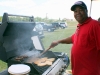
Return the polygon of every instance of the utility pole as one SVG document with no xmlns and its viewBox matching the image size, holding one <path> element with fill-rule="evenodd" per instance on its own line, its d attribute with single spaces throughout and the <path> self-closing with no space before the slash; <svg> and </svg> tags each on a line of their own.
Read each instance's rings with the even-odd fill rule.
<svg viewBox="0 0 100 75">
<path fill-rule="evenodd" d="M 91 0 L 90 9 L 89 17 L 90 15 L 91 17 L 91 15 L 92 3 L 94 1 L 100 1 L 100 0 Z"/>
<path fill-rule="evenodd" d="M 48 13 L 46 13 L 46 21 L 48 17 L 47 16 Z"/>
<path fill-rule="evenodd" d="M 47 23 L 48 15 L 47 17 L 48 13 L 46 13 L 46 21 Z"/>
<path fill-rule="evenodd" d="M 90 15 L 91 17 L 91 13 L 92 5 L 92 0 L 91 0 L 90 9 L 89 17 Z"/>
</svg>

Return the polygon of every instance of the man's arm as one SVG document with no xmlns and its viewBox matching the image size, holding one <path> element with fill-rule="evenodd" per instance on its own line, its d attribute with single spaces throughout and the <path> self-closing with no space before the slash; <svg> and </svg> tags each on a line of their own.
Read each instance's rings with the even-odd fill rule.
<svg viewBox="0 0 100 75">
<path fill-rule="evenodd" d="M 72 42 L 72 41 L 71 37 L 68 37 L 57 41 L 53 41 L 50 46 L 49 48 L 52 48 L 58 45 L 59 44 L 71 44 Z"/>
<path fill-rule="evenodd" d="M 58 43 L 65 44 L 71 44 L 72 42 L 72 41 L 71 37 L 68 37 L 61 40 L 58 40 Z"/>
</svg>

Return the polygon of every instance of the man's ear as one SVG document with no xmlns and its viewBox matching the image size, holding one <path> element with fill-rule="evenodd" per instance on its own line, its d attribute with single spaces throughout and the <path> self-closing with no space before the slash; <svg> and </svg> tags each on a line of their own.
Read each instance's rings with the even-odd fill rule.
<svg viewBox="0 0 100 75">
<path fill-rule="evenodd" d="M 88 10 L 85 10 L 86 13 L 88 13 Z"/>
<path fill-rule="evenodd" d="M 88 16 L 88 10 L 85 10 L 85 11 L 87 14 Z"/>
</svg>

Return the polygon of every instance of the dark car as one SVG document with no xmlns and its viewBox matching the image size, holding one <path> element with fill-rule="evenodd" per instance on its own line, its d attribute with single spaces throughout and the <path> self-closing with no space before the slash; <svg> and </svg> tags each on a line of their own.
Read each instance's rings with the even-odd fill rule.
<svg viewBox="0 0 100 75">
<path fill-rule="evenodd" d="M 53 27 L 52 24 L 48 24 L 46 25 L 45 26 L 46 30 L 49 32 L 53 32 L 55 29 L 54 25 Z"/>
<path fill-rule="evenodd" d="M 1 21 L 0 24 L 1 26 Z"/>
<path fill-rule="evenodd" d="M 44 22 L 40 22 L 40 23 L 43 27 L 43 30 L 50 32 L 52 32 L 56 29 L 55 28 L 52 24 L 48 24 Z"/>
<path fill-rule="evenodd" d="M 58 29 L 60 24 L 58 23 L 60 22 L 53 22 L 52 25 L 55 29 Z"/>
</svg>

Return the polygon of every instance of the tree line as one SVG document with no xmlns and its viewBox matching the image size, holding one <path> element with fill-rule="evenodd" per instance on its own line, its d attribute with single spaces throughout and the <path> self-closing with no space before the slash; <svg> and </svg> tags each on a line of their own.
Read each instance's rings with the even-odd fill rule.
<svg viewBox="0 0 100 75">
<path fill-rule="evenodd" d="M 44 18 L 38 17 L 34 17 L 34 21 L 37 22 L 43 22 L 47 23 L 58 22 L 66 22 L 66 19 L 65 18 L 61 20 L 60 18 L 58 19 L 54 19 Z M 29 21 L 29 18 L 24 17 L 26 18 L 16 17 L 10 17 L 9 20 L 14 21 Z M 2 22 L 2 16 L 0 16 L 0 22 Z"/>
</svg>

